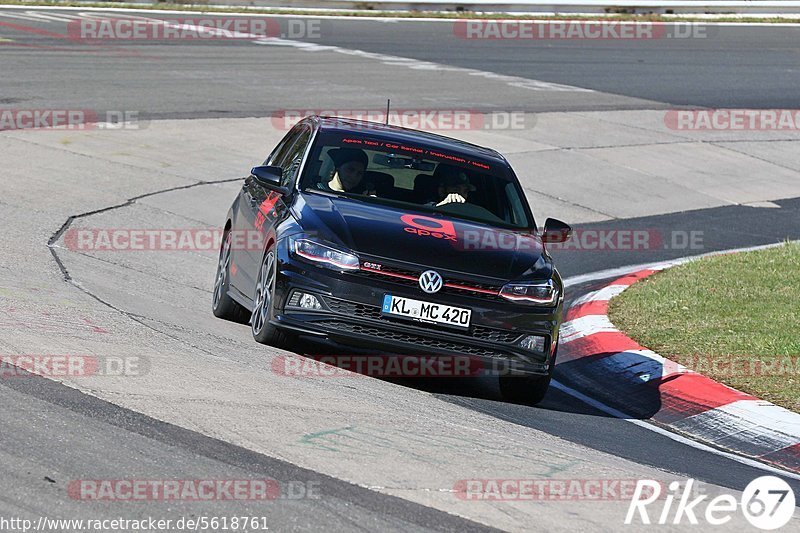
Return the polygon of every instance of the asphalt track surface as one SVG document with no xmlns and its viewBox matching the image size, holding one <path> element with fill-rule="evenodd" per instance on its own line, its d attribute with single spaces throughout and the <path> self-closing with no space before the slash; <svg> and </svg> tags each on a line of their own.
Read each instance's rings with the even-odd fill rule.
<svg viewBox="0 0 800 533">
<path fill-rule="evenodd" d="M 286 47 L 260 46 L 248 42 L 198 43 L 116 43 L 91 50 L 41 32 L 64 33 L 63 21 L 4 18 L 0 19 L 26 28 L 0 26 L 0 36 L 13 40 L 0 46 L 1 100 L 4 107 L 134 109 L 151 119 L 265 116 L 279 108 L 352 107 L 372 95 L 380 102 L 389 92 L 399 107 L 465 107 L 535 111 L 661 109 L 678 105 L 720 107 L 797 107 L 800 71 L 796 28 L 714 28 L 708 38 L 629 43 L 531 42 L 474 43 L 454 38 L 448 24 L 324 20 L 316 42 L 590 89 L 598 92 L 532 92 L 523 95 L 447 85 L 446 72 L 431 71 L 432 83 L 424 92 L 397 79 L 385 84 L 382 63 L 364 61 L 354 70 L 352 58 L 342 57 L 342 63 L 306 65 L 314 54 Z M 317 480 L 324 489 L 320 500 L 281 500 L 269 510 L 270 526 L 277 530 L 479 530 L 487 526 L 399 497 L 329 476 L 219 437 L 211 426 L 207 432 L 189 431 L 43 378 L 0 382 L 2 429 L 0 436 L 0 485 L 16 488 L 0 496 L 0 515 L 113 516 L 121 511 L 110 505 L 79 503 L 64 496 L 66 481 L 83 477 L 115 478 L 122 472 L 142 478 L 244 478 L 264 476 L 280 480 Z M 501 403 L 494 384 L 473 381 L 445 383 L 400 381 L 406 392 L 427 391 L 443 402 L 667 473 L 737 490 L 765 472 L 705 451 L 701 451 L 600 412 L 555 389 L 537 409 Z M 730 206 L 587 225 L 583 228 L 648 227 L 667 233 L 675 227 L 703 231 L 704 252 L 776 242 L 786 238 L 800 238 L 800 203 L 796 198 L 776 202 L 781 209 Z M 86 258 L 56 253 L 83 290 L 113 307 L 123 301 L 132 316 L 154 325 L 167 312 L 154 309 L 150 316 L 139 300 L 120 300 L 111 288 L 114 268 L 93 268 Z M 686 250 L 653 250 L 612 254 L 554 252 L 564 277 L 687 255 Z M 191 514 L 260 514 L 246 503 L 214 506 L 187 504 L 171 506 L 150 502 L 123 511 L 124 515 L 176 517 Z M 153 213 L 128 205 L 114 211 L 134 227 Z M 210 199 L 228 199 L 236 186 L 221 191 L 199 186 Z M 235 344 L 246 339 L 247 330 L 223 323 L 219 328 L 231 328 Z M 502 529 L 536 529 L 511 521 Z M 591 288 L 589 284 L 572 288 L 572 298 Z M 797 493 L 800 482 L 788 480 Z"/>
<path fill-rule="evenodd" d="M 76 48 L 67 38 L 66 20 L 41 20 L 16 10 L 1 18 L 4 37 L 14 39 L 13 62 L 4 51 L 4 104 L 22 104 L 34 101 L 46 106 L 65 105 L 98 109 L 139 109 L 156 118 L 251 116 L 299 104 L 343 108 L 358 100 L 363 107 L 378 108 L 391 96 L 399 107 L 445 107 L 454 103 L 468 108 L 521 110 L 526 111 L 655 108 L 673 106 L 750 108 L 791 108 L 797 104 L 797 88 L 800 84 L 800 60 L 796 51 L 800 27 L 730 27 L 704 26 L 688 38 L 667 38 L 628 40 L 505 40 L 465 39 L 457 36 L 452 22 L 372 22 L 324 19 L 310 27 L 297 29 L 297 40 L 398 56 L 590 89 L 616 96 L 588 95 L 538 98 L 536 94 L 516 98 L 479 91 L 419 90 L 399 84 L 372 83 L 388 70 L 372 64 L 355 70 L 344 64 L 300 65 L 291 56 L 273 48 L 266 52 L 246 41 L 207 43 L 120 41 Z M 50 82 L 53 76 L 69 82 L 69 91 Z M 159 19 L 188 18 L 195 15 L 159 15 Z M 281 36 L 292 31 L 282 19 Z M 448 75 L 444 72 L 430 71 L 432 79 Z M 86 62 L 87 53 L 95 59 Z"/>
<path fill-rule="evenodd" d="M 400 38 L 387 38 L 385 28 L 358 24 L 351 21 L 332 21 L 322 27 L 320 43 L 407 57 L 576 86 L 633 98 L 694 107 L 781 108 L 796 105 L 797 84 L 800 79 L 796 43 L 800 33 L 800 28 L 753 28 L 701 26 L 702 30 L 693 34 L 688 30 L 685 38 L 678 32 L 653 33 L 664 38 L 629 40 L 532 40 L 518 39 L 498 40 L 456 37 L 451 24 L 435 22 L 404 27 L 393 33 Z"/>
</svg>

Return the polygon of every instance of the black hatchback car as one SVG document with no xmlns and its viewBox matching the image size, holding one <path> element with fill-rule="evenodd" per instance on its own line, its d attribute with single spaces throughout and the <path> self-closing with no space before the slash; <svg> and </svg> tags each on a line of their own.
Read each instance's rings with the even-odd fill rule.
<svg viewBox="0 0 800 533">
<path fill-rule="evenodd" d="M 539 232 L 520 184 L 506 159 L 494 150 L 433 134 L 351 119 L 311 116 L 295 125 L 260 166 L 253 168 L 227 215 L 213 296 L 213 312 L 217 317 L 249 322 L 256 341 L 280 346 L 299 336 L 323 337 L 340 345 L 388 353 L 471 357 L 503 370 L 499 383 L 505 400 L 533 405 L 543 398 L 553 372 L 563 305 L 563 283 L 546 249 L 546 242 L 564 242 L 572 231 L 566 224 L 550 218 Z"/>
</svg>

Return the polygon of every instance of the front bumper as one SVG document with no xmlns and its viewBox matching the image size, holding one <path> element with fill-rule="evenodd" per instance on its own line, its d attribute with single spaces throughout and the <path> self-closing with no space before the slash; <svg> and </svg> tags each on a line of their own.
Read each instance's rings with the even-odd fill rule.
<svg viewBox="0 0 800 533">
<path fill-rule="evenodd" d="M 422 356 L 461 356 L 480 360 L 485 366 L 501 373 L 548 374 L 553 363 L 559 330 L 562 304 L 552 308 L 523 306 L 481 295 L 445 294 L 426 294 L 417 287 L 364 275 L 359 272 L 340 272 L 316 266 L 290 256 L 284 242 L 278 249 L 278 267 L 274 311 L 271 323 L 277 327 L 301 334 L 327 338 L 341 345 L 388 354 L 404 354 Z M 385 294 L 389 294 L 472 309 L 471 325 L 466 330 L 381 315 L 381 303 Z M 287 306 L 294 291 L 314 294 L 323 305 L 323 309 L 314 311 Z M 536 352 L 521 348 L 517 343 L 528 334 L 545 337 L 544 350 Z"/>
</svg>

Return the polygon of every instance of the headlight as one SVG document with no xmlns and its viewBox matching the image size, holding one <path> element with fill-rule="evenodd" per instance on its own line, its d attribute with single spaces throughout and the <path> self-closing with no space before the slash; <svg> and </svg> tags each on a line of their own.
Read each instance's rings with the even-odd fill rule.
<svg viewBox="0 0 800 533">
<path fill-rule="evenodd" d="M 500 292 L 500 296 L 512 301 L 520 303 L 526 303 L 538 305 L 554 305 L 557 301 L 560 294 L 551 279 L 546 282 L 542 283 L 511 283 L 504 285 Z"/>
<path fill-rule="evenodd" d="M 353 254 L 307 239 L 292 239 L 290 242 L 290 251 L 296 256 L 308 261 L 339 270 L 353 270 L 358 269 L 360 265 L 358 257 Z"/>
</svg>

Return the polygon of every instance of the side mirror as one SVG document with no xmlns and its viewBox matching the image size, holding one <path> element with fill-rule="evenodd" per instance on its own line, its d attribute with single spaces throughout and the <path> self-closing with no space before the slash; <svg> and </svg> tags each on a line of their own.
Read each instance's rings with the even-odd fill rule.
<svg viewBox="0 0 800 533">
<path fill-rule="evenodd" d="M 267 189 L 279 192 L 282 196 L 287 196 L 291 194 L 291 190 L 288 188 L 280 185 L 282 177 L 283 171 L 281 167 L 269 165 L 255 166 L 251 170 L 251 174 L 257 184 Z"/>
<path fill-rule="evenodd" d="M 272 188 L 280 185 L 280 181 L 282 176 L 282 170 L 279 166 L 264 165 L 251 168 L 251 174 L 260 185 Z"/>
<path fill-rule="evenodd" d="M 559 220 L 551 218 L 548 218 L 545 222 L 544 231 L 543 229 L 542 239 L 544 243 L 562 243 L 568 240 L 572 235 L 572 228 L 565 223 Z"/>
</svg>

